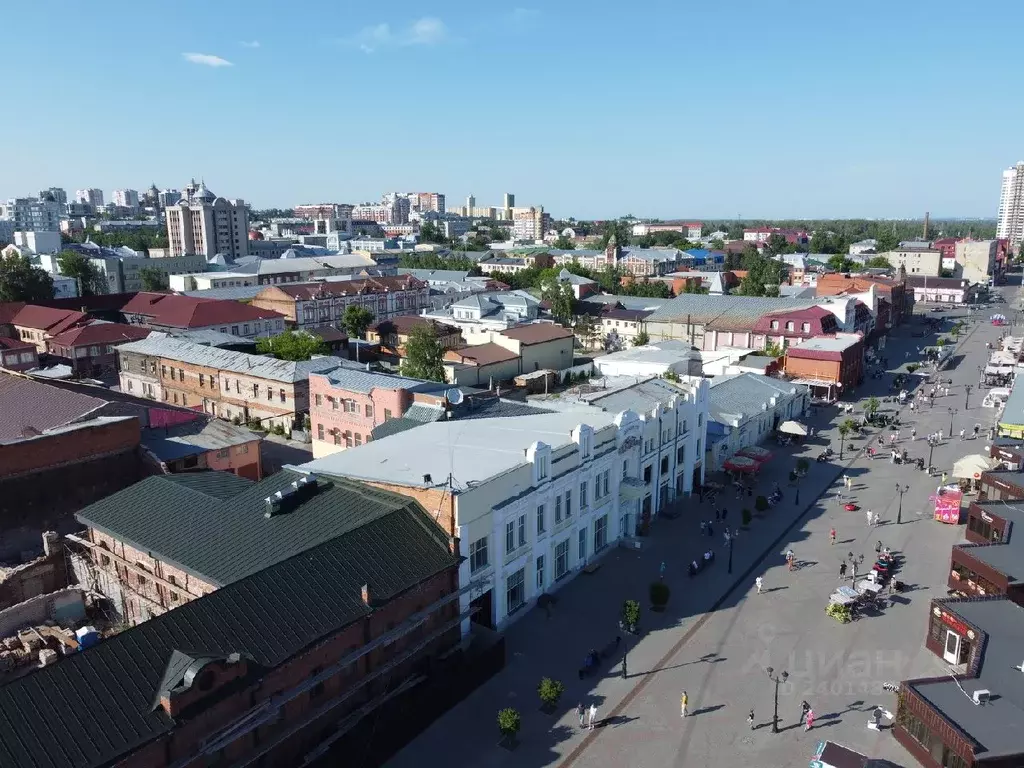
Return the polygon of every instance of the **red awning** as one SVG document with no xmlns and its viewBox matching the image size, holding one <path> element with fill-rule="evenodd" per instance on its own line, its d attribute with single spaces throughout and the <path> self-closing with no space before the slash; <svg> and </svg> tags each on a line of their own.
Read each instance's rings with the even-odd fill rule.
<svg viewBox="0 0 1024 768">
<path fill-rule="evenodd" d="M 724 462 L 724 468 L 731 471 L 744 472 L 756 472 L 760 467 L 760 463 L 748 457 L 744 456 L 736 455 Z"/>
<path fill-rule="evenodd" d="M 737 452 L 737 456 L 740 456 L 750 458 L 758 462 L 765 462 L 773 458 L 772 452 L 764 448 L 757 446 L 750 446 Z"/>
</svg>

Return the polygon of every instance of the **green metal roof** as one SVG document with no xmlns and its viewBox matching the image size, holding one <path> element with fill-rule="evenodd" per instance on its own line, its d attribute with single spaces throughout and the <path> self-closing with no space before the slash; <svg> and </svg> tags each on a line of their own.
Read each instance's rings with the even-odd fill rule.
<svg viewBox="0 0 1024 768">
<path fill-rule="evenodd" d="M 238 540 L 218 533 L 215 546 L 202 541 L 215 527 L 210 523 L 195 531 L 199 509 L 179 513 L 163 497 L 177 482 L 153 485 L 149 479 L 127 490 L 147 488 L 153 491 L 143 505 L 137 495 L 125 496 L 109 509 L 140 530 L 163 531 L 154 521 L 148 530 L 140 519 L 176 518 L 182 550 L 206 565 L 220 547 L 219 556 L 232 565 L 222 569 L 224 574 L 253 572 L 202 598 L 187 603 L 81 652 L 0 687 L 0 765 L 24 768 L 97 768 L 110 765 L 174 728 L 175 722 L 153 701 L 162 688 L 172 684 L 188 658 L 223 657 L 236 653 L 251 660 L 257 672 L 274 668 L 373 611 L 361 599 L 361 585 L 369 584 L 376 601 L 387 601 L 458 563 L 448 548 L 448 538 L 416 501 L 348 481 L 318 481 L 326 487 L 291 513 L 294 522 L 284 526 L 262 517 L 260 495 L 296 477 L 288 473 L 253 485 L 231 500 L 211 503 L 205 514 L 212 520 L 231 519 L 276 532 L 268 535 L 245 534 L 239 522 L 229 527 Z M 309 547 L 299 550 L 299 526 L 311 529 L 300 537 Z M 270 563 L 260 570 L 242 565 L 247 561 Z"/>
</svg>

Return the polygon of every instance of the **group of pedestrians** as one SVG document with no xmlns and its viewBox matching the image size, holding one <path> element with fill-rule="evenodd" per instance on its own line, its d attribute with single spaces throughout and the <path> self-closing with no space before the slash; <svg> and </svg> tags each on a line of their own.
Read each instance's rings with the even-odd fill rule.
<svg viewBox="0 0 1024 768">
<path fill-rule="evenodd" d="M 576 711 L 580 729 L 586 728 L 589 730 L 594 730 L 597 719 L 598 710 L 595 702 L 586 708 L 581 701 L 577 706 Z"/>
</svg>

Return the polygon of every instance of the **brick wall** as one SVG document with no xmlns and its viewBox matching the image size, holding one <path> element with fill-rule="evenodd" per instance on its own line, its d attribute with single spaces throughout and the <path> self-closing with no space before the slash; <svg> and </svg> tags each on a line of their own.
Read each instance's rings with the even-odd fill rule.
<svg viewBox="0 0 1024 768">
<path fill-rule="evenodd" d="M 159 768 L 192 758 L 202 741 L 262 703 L 302 685 L 349 654 L 403 622 L 408 616 L 458 589 L 457 569 L 451 568 L 425 581 L 377 609 L 365 619 L 349 626 L 279 667 L 265 672 L 254 684 L 232 693 L 191 715 L 163 739 L 140 749 L 118 765 L 124 768 Z M 267 765 L 299 765 L 305 754 L 319 744 L 344 716 L 371 698 L 394 686 L 393 681 L 405 679 L 426 656 L 438 656 L 456 645 L 460 637 L 457 625 L 413 658 L 391 671 L 385 679 L 372 681 L 329 712 L 317 712 L 350 689 L 353 683 L 412 647 L 458 615 L 458 600 L 453 600 L 426 619 L 421 628 L 389 645 L 373 650 L 355 663 L 324 680 L 321 685 L 299 694 L 283 706 L 281 717 L 241 736 L 224 749 L 223 756 L 228 763 L 253 755 L 256 749 L 268 750 Z"/>
<path fill-rule="evenodd" d="M 136 418 L 0 446 L 0 529 L 5 531 L 0 543 L 0 556 L 38 546 L 39 537 L 44 530 L 67 532 L 81 527 L 73 520 L 73 513 L 85 506 L 137 482 L 145 476 L 146 470 L 139 447 L 139 426 Z"/>
<path fill-rule="evenodd" d="M 54 553 L 42 556 L 15 568 L 4 569 L 0 577 L 0 609 L 7 608 L 39 595 L 53 592 L 69 585 L 63 548 L 58 545 Z"/>
<path fill-rule="evenodd" d="M 426 512 L 441 528 L 447 536 L 454 537 L 456 529 L 455 524 L 454 498 L 448 489 L 440 488 L 420 488 L 391 484 L 379 481 L 361 480 L 364 484 L 376 487 L 411 498 L 419 502 Z M 456 549 L 451 550 L 457 554 Z"/>
</svg>

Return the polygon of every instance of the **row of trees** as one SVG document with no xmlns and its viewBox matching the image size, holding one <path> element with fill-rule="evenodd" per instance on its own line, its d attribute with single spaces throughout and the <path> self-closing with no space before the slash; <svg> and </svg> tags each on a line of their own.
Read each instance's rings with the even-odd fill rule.
<svg viewBox="0 0 1024 768">
<path fill-rule="evenodd" d="M 88 231 L 72 234 L 62 234 L 62 240 L 65 244 L 70 243 L 82 243 L 87 240 L 104 247 L 119 247 L 124 246 L 137 251 L 146 252 L 151 248 L 165 248 L 169 245 L 167 233 L 164 228 L 157 228 L 148 227 L 121 231 L 101 232 Z"/>
</svg>

